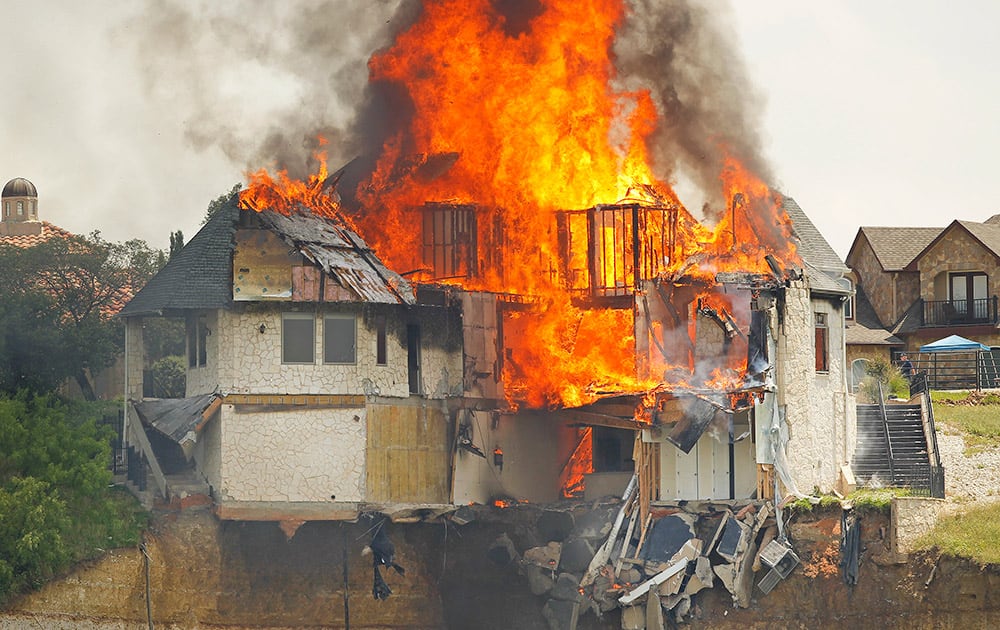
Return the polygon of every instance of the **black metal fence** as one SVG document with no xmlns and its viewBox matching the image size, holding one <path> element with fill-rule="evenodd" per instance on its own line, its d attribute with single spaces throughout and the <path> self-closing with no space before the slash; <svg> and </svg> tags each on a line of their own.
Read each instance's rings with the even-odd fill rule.
<svg viewBox="0 0 1000 630">
<path fill-rule="evenodd" d="M 998 296 L 993 296 L 988 298 L 965 300 L 923 300 L 922 326 L 947 326 L 985 324 L 996 324 L 998 320 Z"/>
</svg>

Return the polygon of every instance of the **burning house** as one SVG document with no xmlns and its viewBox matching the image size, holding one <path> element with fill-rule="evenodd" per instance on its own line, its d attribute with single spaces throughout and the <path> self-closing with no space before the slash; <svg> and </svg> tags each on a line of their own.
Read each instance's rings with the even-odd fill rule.
<svg viewBox="0 0 1000 630">
<path fill-rule="evenodd" d="M 173 474 L 205 483 L 220 519 L 281 521 L 289 532 L 306 520 L 351 520 L 372 511 L 400 519 L 432 518 L 469 503 L 554 502 L 566 497 L 618 495 L 632 506 L 628 531 L 647 533 L 657 508 L 683 501 L 776 501 L 805 489 L 829 490 L 850 482 L 854 406 L 845 371 L 844 304 L 851 294 L 845 266 L 794 201 L 771 190 L 743 160 L 736 137 L 705 144 L 698 182 L 708 187 L 704 220 L 695 217 L 653 165 L 664 112 L 653 88 L 621 88 L 610 54 L 626 10 L 612 2 L 575 10 L 610 13 L 587 21 L 567 19 L 557 3 L 545 3 L 517 29 L 489 2 L 429 3 L 393 44 L 370 58 L 371 84 L 396 98 L 376 150 L 331 176 L 323 164 L 306 182 L 260 171 L 121 312 L 127 323 L 127 437 L 136 461 L 147 461 L 159 493 L 171 497 Z M 185 319 L 188 363 L 185 399 L 154 400 L 142 398 L 143 321 L 160 315 Z"/>
</svg>

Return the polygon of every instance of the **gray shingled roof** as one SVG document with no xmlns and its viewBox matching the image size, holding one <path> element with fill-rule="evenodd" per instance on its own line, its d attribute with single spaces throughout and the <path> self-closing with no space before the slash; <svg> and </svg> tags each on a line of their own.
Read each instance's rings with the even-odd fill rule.
<svg viewBox="0 0 1000 630">
<path fill-rule="evenodd" d="M 119 313 L 123 317 L 158 314 L 175 310 L 228 308 L 232 302 L 232 271 L 231 267 L 234 231 L 239 211 L 235 195 L 232 200 L 213 215 L 201 229 L 128 303 Z"/>
<path fill-rule="evenodd" d="M 121 311 L 122 316 L 158 315 L 167 311 L 227 308 L 232 305 L 232 260 L 235 228 L 241 211 L 234 199 L 215 215 Z M 305 209 L 287 215 L 267 210 L 259 212 L 248 210 L 262 227 L 275 233 L 342 286 L 354 292 L 360 300 L 368 302 L 414 304 L 415 297 L 409 283 L 397 273 L 385 267 L 363 240 L 343 221 L 318 216 Z"/>
<path fill-rule="evenodd" d="M 847 271 L 847 267 L 794 199 L 790 197 L 783 197 L 783 208 L 792 223 L 792 230 L 798 241 L 797 251 L 801 257 L 815 267 L 836 276 L 840 276 Z"/>
<path fill-rule="evenodd" d="M 898 271 L 903 269 L 919 254 L 942 232 L 943 228 L 937 227 L 870 227 L 866 226 L 859 229 L 859 235 L 864 235 L 884 271 Z"/>
</svg>

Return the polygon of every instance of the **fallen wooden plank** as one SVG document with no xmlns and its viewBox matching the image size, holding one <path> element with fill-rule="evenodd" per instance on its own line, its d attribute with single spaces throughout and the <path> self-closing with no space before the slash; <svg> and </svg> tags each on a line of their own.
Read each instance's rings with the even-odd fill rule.
<svg viewBox="0 0 1000 630">
<path fill-rule="evenodd" d="M 649 591 L 654 586 L 658 586 L 678 573 L 686 568 L 689 562 L 688 558 L 684 557 L 669 567 L 643 583 L 627 594 L 621 597 L 618 601 L 623 605 L 628 605 Z"/>
<path fill-rule="evenodd" d="M 636 490 L 638 476 L 634 474 L 621 497 L 623 502 L 608 538 L 591 560 L 586 573 L 580 583 L 580 587 L 586 587 L 592 583 L 601 569 L 608 561 L 624 520 L 625 510 Z"/>
</svg>

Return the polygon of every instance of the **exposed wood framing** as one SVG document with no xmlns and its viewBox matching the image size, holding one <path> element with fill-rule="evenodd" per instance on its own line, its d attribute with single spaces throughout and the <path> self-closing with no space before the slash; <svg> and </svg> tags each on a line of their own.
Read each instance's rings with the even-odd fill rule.
<svg viewBox="0 0 1000 630">
<path fill-rule="evenodd" d="M 774 480 L 774 467 L 770 464 L 757 464 L 757 498 L 763 500 L 773 500 L 775 487 Z"/>
<path fill-rule="evenodd" d="M 128 425 L 131 431 L 131 439 L 129 441 L 138 445 L 145 456 L 151 473 L 159 491 L 164 499 L 168 499 L 168 490 L 165 476 L 160 466 L 140 420 L 135 410 L 134 405 L 127 405 L 128 421 Z"/>
<path fill-rule="evenodd" d="M 625 418 L 618 416 L 599 413 L 588 412 L 572 409 L 566 409 L 555 412 L 557 416 L 572 425 L 601 426 L 614 428 L 636 430 L 647 426 L 631 418 Z"/>
<path fill-rule="evenodd" d="M 659 496 L 660 462 L 658 442 L 642 442 L 641 433 L 637 432 L 635 438 L 633 454 L 638 480 L 638 495 L 640 514 L 640 520 L 645 523 L 650 512 L 650 502 L 658 500 Z"/>
</svg>

